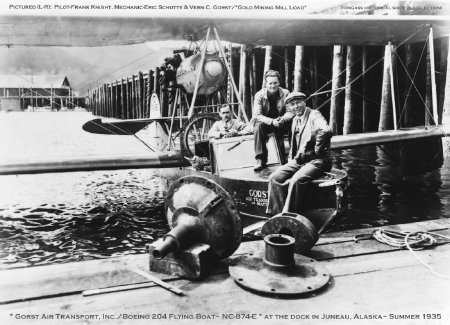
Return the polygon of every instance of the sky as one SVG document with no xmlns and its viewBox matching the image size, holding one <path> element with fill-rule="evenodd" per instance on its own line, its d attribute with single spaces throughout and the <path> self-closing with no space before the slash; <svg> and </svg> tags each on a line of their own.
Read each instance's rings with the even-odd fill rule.
<svg viewBox="0 0 450 325">
<path fill-rule="evenodd" d="M 162 64 L 164 58 L 170 56 L 173 50 L 188 46 L 187 41 L 164 41 L 133 45 L 96 47 L 24 47 L 20 46 L 12 47 L 0 47 L 0 74 L 32 75 L 62 75 L 67 76 L 71 86 L 82 94 L 88 89 L 104 83 L 136 74 L 140 71 L 145 72 Z"/>
</svg>

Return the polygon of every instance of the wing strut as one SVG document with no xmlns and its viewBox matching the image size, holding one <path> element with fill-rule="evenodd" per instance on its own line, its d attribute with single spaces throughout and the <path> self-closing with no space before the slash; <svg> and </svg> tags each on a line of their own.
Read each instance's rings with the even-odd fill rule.
<svg viewBox="0 0 450 325">
<path fill-rule="evenodd" d="M 225 58 L 226 58 L 216 27 L 213 27 L 214 36 L 211 36 L 214 45 L 214 47 L 217 43 L 220 54 L 223 59 L 229 75 L 232 76 L 232 73 L 229 64 Z M 235 83 L 234 79 L 231 77 L 230 79 L 232 83 L 233 89 L 238 101 L 239 105 L 239 109 L 246 123 L 250 121 L 249 120 L 245 112 L 244 105 L 241 98 L 240 94 Z M 206 52 L 208 44 L 210 40 L 211 26 L 208 26 L 204 47 L 201 53 L 200 67 L 200 71 L 202 71 Z M 200 73 L 197 78 L 192 99 L 188 114 L 188 118 L 191 118 L 194 113 L 194 107 L 198 89 L 200 80 Z"/>
<path fill-rule="evenodd" d="M 188 114 L 188 118 L 192 118 L 195 102 L 199 86 L 200 79 L 201 73 L 203 69 L 203 66 L 206 52 L 210 36 L 210 27 L 208 26 L 207 32 L 205 40 L 205 44 L 203 49 L 201 53 L 200 66 L 200 71 L 197 76 L 194 90 L 191 105 Z"/>
<path fill-rule="evenodd" d="M 234 80 L 233 78 L 230 78 L 231 81 L 233 86 L 233 89 L 236 95 L 237 99 L 239 103 L 240 110 L 245 121 L 247 123 L 249 122 L 248 118 L 245 112 L 244 105 L 242 101 L 241 97 Z M 213 27 L 214 33 L 216 38 L 216 42 L 218 43 L 219 50 L 221 54 L 222 57 L 225 58 L 225 54 L 223 51 L 223 47 L 221 46 L 221 42 L 216 27 Z M 232 73 L 230 68 L 228 62 L 225 62 L 225 65 L 230 76 L 232 76 Z"/>
</svg>

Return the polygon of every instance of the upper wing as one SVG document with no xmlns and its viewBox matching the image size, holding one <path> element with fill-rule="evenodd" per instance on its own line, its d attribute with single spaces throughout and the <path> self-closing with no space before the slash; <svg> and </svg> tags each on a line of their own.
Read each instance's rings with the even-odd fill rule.
<svg viewBox="0 0 450 325">
<path fill-rule="evenodd" d="M 428 35 L 428 26 L 433 26 L 435 38 L 450 35 L 450 16 L 392 16 L 344 15 L 340 16 L 319 14 L 301 15 L 280 11 L 280 14 L 269 17 L 254 19 L 244 15 L 237 16 L 226 13 L 216 18 L 195 17 L 190 19 L 185 16 L 124 18 L 125 17 L 84 17 L 54 16 L 0 16 L 0 45 L 51 46 L 100 46 L 130 44 L 173 39 L 185 39 L 188 35 L 205 33 L 205 25 L 213 24 L 217 26 L 221 39 L 235 43 L 259 45 L 329 45 L 333 44 L 352 45 L 368 45 L 385 44 L 389 41 L 396 43 L 402 42 L 412 35 L 408 42 L 424 41 Z"/>
</svg>

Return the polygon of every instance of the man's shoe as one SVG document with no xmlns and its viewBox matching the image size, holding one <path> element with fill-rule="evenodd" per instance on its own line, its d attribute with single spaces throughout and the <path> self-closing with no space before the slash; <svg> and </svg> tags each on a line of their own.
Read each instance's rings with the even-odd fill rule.
<svg viewBox="0 0 450 325">
<path fill-rule="evenodd" d="M 255 166 L 254 165 L 254 170 L 255 172 L 260 171 L 266 168 L 266 162 L 262 161 L 264 160 L 258 159 L 257 158 L 257 162 Z"/>
</svg>

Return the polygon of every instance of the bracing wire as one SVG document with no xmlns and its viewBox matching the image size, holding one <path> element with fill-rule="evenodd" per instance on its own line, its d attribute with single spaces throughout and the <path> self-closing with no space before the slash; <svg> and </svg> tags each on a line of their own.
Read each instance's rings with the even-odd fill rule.
<svg viewBox="0 0 450 325">
<path fill-rule="evenodd" d="M 428 40 L 427 40 L 424 45 L 413 76 L 411 78 L 411 76 L 406 67 L 404 63 L 399 56 L 397 52 L 396 55 L 405 72 L 407 76 L 411 82 L 410 86 L 406 95 L 408 97 L 410 93 L 413 86 L 415 90 L 424 106 L 427 114 L 431 117 L 435 124 L 436 125 L 438 125 L 438 121 L 435 121 L 434 118 L 433 114 L 431 113 L 430 109 L 427 104 L 414 82 L 415 78 L 416 80 L 416 75 L 418 71 L 420 62 L 421 62 L 425 52 L 426 46 L 428 46 Z M 400 115 L 399 120 L 400 122 L 401 117 L 405 110 L 406 106 L 406 100 L 405 102 Z M 444 136 L 450 136 L 441 128 L 439 128 Z M 421 125 L 424 126 L 426 125 Z"/>
<path fill-rule="evenodd" d="M 411 85 L 410 85 L 407 93 L 406 96 L 409 96 L 410 93 L 413 87 L 414 87 L 422 102 L 425 106 L 426 110 L 430 113 L 429 109 L 420 92 L 417 88 L 414 82 L 415 79 L 419 68 L 419 65 L 423 57 L 424 52 L 427 45 L 427 42 L 425 42 L 424 47 L 422 50 L 418 63 L 414 72 L 414 75 L 411 77 L 406 67 L 397 52 L 395 52 L 396 56 L 399 60 L 399 61 L 403 68 L 407 76 L 411 82 Z M 404 111 L 406 106 L 406 102 L 405 100 L 401 113 L 399 117 L 399 121 Z"/>
<path fill-rule="evenodd" d="M 377 65 L 384 60 L 384 56 L 378 60 L 367 68 L 366 71 L 365 71 L 357 76 L 343 89 L 338 90 L 337 95 L 341 92 L 348 86 L 355 82 L 359 79 L 365 74 L 371 70 Z M 420 32 L 425 28 L 425 26 L 421 26 L 418 30 L 411 34 L 396 46 L 395 49 L 396 49 L 404 44 L 410 39 Z M 319 110 L 326 105 L 331 101 L 333 97 L 331 97 L 328 99 L 317 108 L 317 110 Z M 330 80 L 324 85 L 316 91 L 319 91 L 329 84 L 332 80 Z M 359 57 L 352 65 L 352 66 L 361 60 L 363 58 Z M 348 68 L 346 68 L 337 76 L 339 76 L 345 72 L 346 72 Z M 357 93 L 353 91 L 356 94 L 366 99 L 362 94 L 357 94 Z M 326 79 L 324 76 L 319 75 L 321 78 Z M 310 70 L 305 67 L 303 68 L 308 71 Z M 275 53 L 275 55 L 281 56 Z M 292 62 L 292 60 L 289 61 Z"/>
</svg>

